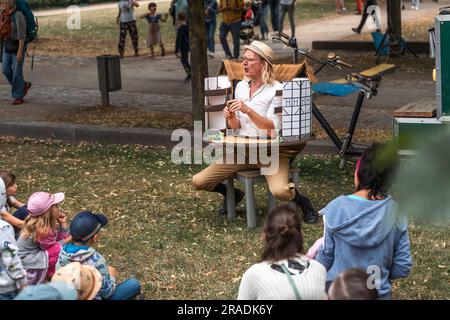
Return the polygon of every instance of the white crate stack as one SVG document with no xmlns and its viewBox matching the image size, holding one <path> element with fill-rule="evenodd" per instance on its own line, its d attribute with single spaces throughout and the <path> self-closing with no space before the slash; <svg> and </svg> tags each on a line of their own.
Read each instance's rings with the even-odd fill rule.
<svg viewBox="0 0 450 320">
<path fill-rule="evenodd" d="M 217 77 L 211 77 L 205 78 L 205 124 L 206 130 L 211 132 L 226 129 L 226 121 L 223 115 L 223 110 L 226 105 L 226 102 L 231 99 L 231 83 L 227 76 L 219 76 Z"/>
<path fill-rule="evenodd" d="M 308 78 L 295 78 L 290 81 L 283 82 L 282 101 L 282 121 L 281 136 L 283 142 L 291 142 L 300 140 L 309 139 L 311 135 L 312 125 L 312 98 L 311 85 Z"/>
</svg>

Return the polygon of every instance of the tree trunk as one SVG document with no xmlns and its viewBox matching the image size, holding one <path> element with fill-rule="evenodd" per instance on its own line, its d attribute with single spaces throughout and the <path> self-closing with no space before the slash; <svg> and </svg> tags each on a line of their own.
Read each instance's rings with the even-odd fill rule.
<svg viewBox="0 0 450 320">
<path fill-rule="evenodd" d="M 204 5 L 204 1 L 196 0 L 189 0 L 189 16 L 188 20 L 190 44 L 190 54 L 192 74 L 192 115 L 194 121 L 202 121 L 204 126 L 204 80 L 208 75 L 207 51 L 206 44 L 205 16 Z"/>
<path fill-rule="evenodd" d="M 399 0 L 388 0 L 387 8 L 388 24 L 388 28 L 395 34 L 400 38 L 402 33 L 401 24 L 401 1 Z"/>
</svg>

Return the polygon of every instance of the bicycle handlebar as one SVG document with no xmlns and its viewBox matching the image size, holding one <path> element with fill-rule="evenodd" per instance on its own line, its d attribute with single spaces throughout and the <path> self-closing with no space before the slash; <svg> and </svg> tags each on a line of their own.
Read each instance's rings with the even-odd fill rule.
<svg viewBox="0 0 450 320">
<path fill-rule="evenodd" d="M 336 63 L 345 67 L 349 68 L 353 68 L 353 65 L 350 64 L 341 60 L 336 60 Z"/>
</svg>

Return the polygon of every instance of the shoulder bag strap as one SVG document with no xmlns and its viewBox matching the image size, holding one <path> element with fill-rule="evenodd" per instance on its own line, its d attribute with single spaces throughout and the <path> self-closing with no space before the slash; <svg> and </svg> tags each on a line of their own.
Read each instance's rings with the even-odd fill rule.
<svg viewBox="0 0 450 320">
<path fill-rule="evenodd" d="M 292 276 L 289 271 L 284 264 L 281 264 L 281 267 L 283 271 L 286 275 L 293 290 L 296 297 L 296 300 L 302 300 L 299 292 L 292 277 Z"/>
</svg>

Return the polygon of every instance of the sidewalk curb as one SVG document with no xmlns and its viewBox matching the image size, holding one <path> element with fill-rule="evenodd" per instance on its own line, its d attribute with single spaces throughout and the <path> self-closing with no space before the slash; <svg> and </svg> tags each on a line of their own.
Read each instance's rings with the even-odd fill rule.
<svg viewBox="0 0 450 320">
<path fill-rule="evenodd" d="M 29 137 L 27 138 L 59 140 L 67 143 L 76 144 L 83 142 L 106 144 L 133 145 L 136 144 L 148 146 L 172 148 L 180 142 L 180 140 L 174 141 L 171 140 L 172 130 L 149 128 L 106 127 L 91 125 L 64 123 L 38 122 L 29 122 L 25 123 L 19 122 L 0 122 L 0 136 L 11 136 L 19 138 Z M 307 154 L 336 154 L 337 151 L 334 145 L 328 140 L 313 140 L 307 144 L 303 152 Z M 195 135 L 191 134 L 192 138 Z"/>
</svg>

